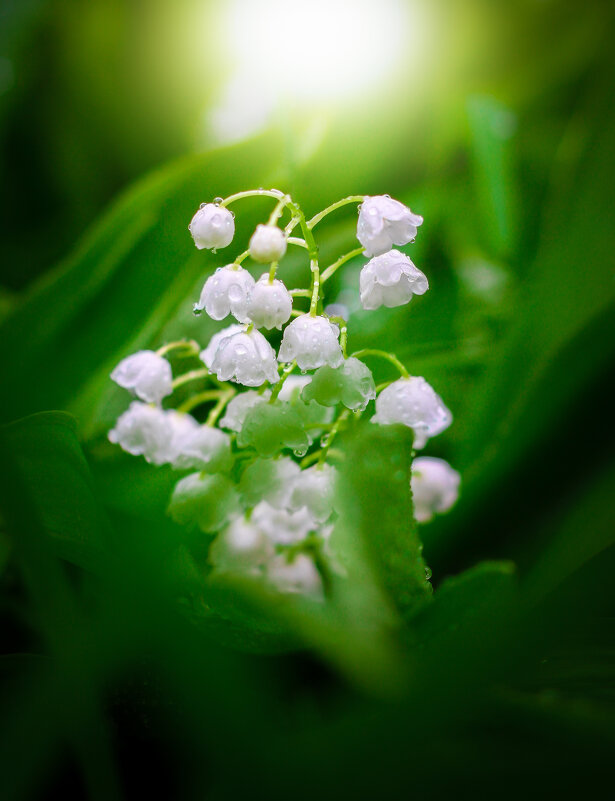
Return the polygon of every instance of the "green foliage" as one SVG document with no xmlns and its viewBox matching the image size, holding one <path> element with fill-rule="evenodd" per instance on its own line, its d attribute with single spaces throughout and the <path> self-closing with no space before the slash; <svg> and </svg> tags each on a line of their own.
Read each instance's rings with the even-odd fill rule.
<svg viewBox="0 0 615 801">
<path fill-rule="evenodd" d="M 308 402 L 313 400 L 324 406 L 334 406 L 340 402 L 349 409 L 354 410 L 363 409 L 369 398 L 375 394 L 375 387 L 372 375 L 368 367 L 356 359 L 351 357 L 345 360 L 343 364 L 336 368 L 326 365 L 316 370 L 311 381 L 302 391 L 302 399 Z"/>
<path fill-rule="evenodd" d="M 175 798 L 267 796 L 401 798 L 411 793 L 440 799 L 468 793 L 493 798 L 593 794 L 609 776 L 615 728 L 613 697 L 613 468 L 609 380 L 614 356 L 612 256 L 615 240 L 608 210 L 614 206 L 612 13 L 593 1 L 581 13 L 560 3 L 513 3 L 500 8 L 474 0 L 462 16 L 437 3 L 443 26 L 434 52 L 452 58 L 423 80 L 396 86 L 394 109 L 380 100 L 323 128 L 322 148 L 298 146 L 292 130 L 182 160 L 141 181 L 102 216 L 72 255 L 26 292 L 1 291 L 0 354 L 3 372 L 0 503 L 2 754 L 3 795 L 9 800 L 58 794 L 58 774 L 66 770 L 95 800 L 161 794 Z M 206 575 L 210 533 L 190 531 L 164 514 L 179 473 L 121 455 L 104 437 L 129 397 L 108 381 L 110 369 L 127 353 L 187 335 L 204 345 L 216 326 L 189 313 L 203 280 L 227 256 L 195 253 L 185 227 L 198 203 L 245 186 L 287 186 L 310 211 L 350 192 L 389 192 L 426 217 L 410 256 L 429 277 L 431 291 L 405 308 L 362 312 L 356 294 L 359 258 L 334 275 L 329 286 L 352 311 L 351 351 L 387 344 L 416 375 L 424 375 L 454 412 L 456 424 L 429 447 L 463 472 L 462 500 L 447 516 L 417 530 L 407 489 L 412 446 L 407 430 L 359 424 L 353 436 L 335 440 L 340 476 L 340 512 L 330 544 L 336 563 L 325 604 L 272 594 L 253 581 Z M 123 101 L 112 107 L 131 130 L 132 147 L 110 129 L 89 141 L 86 113 L 67 115 L 69 91 L 40 103 L 40 84 L 18 68 L 18 94 L 2 94 L 2 124 L 31 160 L 31 131 L 43 130 L 51 170 L 41 169 L 41 147 L 29 173 L 7 160 L 7 191 L 19 213 L 25 194 L 36 200 L 36 227 L 31 214 L 8 213 L 10 288 L 32 275 L 59 219 L 51 212 L 58 195 L 81 212 L 57 238 L 66 243 L 117 186 L 100 154 L 134 174 L 143 170 L 129 157 L 151 128 L 125 112 L 134 95 L 116 61 Z M 252 421 L 249 441 L 263 457 L 307 445 L 299 430 L 319 435 L 334 397 L 344 403 L 348 387 L 336 371 L 322 370 L 302 401 L 295 396 L 281 431 L 264 412 Z M 202 477 L 205 492 L 175 505 L 179 521 L 195 503 L 206 531 L 220 524 L 238 497 L 256 501 L 272 463 L 260 457 L 239 480 Z M 75 56 L 81 10 L 62 20 L 58 4 L 49 17 L 65 32 L 67 65 L 108 63 L 89 50 L 98 16 Z M 338 247 L 353 246 L 356 218 L 341 212 L 329 225 L 321 259 L 330 264 Z M 237 240 L 243 243 L 267 213 L 257 201 L 237 215 Z M 71 85 L 81 82 L 90 110 L 99 108 L 100 89 L 75 67 Z M 123 49 L 119 4 L 108 4 L 109 43 Z M 290 286 L 306 263 L 299 248 L 283 267 Z M 396 377 L 389 365 L 369 361 L 377 383 Z M 28 53 L 45 52 L 23 36 Z M 138 760 L 147 743 L 147 771 Z"/>
<path fill-rule="evenodd" d="M 310 442 L 305 431 L 303 421 L 298 411 L 292 406 L 284 402 L 277 401 L 273 403 L 260 404 L 250 409 L 247 414 L 241 431 L 238 435 L 238 444 L 243 447 L 253 447 L 261 456 L 270 457 L 275 455 L 285 448 L 291 449 L 301 455 L 306 453 Z"/>
<path fill-rule="evenodd" d="M 206 475 L 202 473 L 192 473 L 184 478 L 177 484 L 170 501 L 168 511 L 173 520 L 181 525 L 192 525 L 196 521 L 199 528 L 205 533 L 218 531 L 233 515 L 238 513 L 240 509 L 237 493 L 231 481 L 222 475 Z"/>
</svg>

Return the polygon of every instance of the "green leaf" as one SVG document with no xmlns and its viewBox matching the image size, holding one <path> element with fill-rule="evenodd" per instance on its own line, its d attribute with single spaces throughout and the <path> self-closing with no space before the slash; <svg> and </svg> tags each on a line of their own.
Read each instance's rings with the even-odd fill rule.
<svg viewBox="0 0 615 801">
<path fill-rule="evenodd" d="M 406 617 L 430 598 L 432 589 L 422 555 L 422 547 L 413 513 L 410 485 L 412 434 L 406 427 L 369 425 L 361 428 L 348 444 L 347 458 L 340 470 L 341 500 L 341 519 L 351 535 L 362 542 L 367 557 L 371 563 L 379 584 L 392 600 L 402 616 Z M 355 544 L 348 542 L 347 548 L 356 548 Z"/>
<path fill-rule="evenodd" d="M 350 357 L 343 362 L 339 367 L 335 368 L 326 365 L 316 370 L 310 383 L 305 386 L 301 396 L 305 402 L 315 401 L 324 406 L 334 406 L 341 402 L 344 406 L 354 411 L 363 410 L 371 399 L 376 398 L 375 386 L 372 374 L 368 367 L 356 358 Z"/>
<path fill-rule="evenodd" d="M 34 415 L 5 426 L 2 433 L 14 457 L 34 512 L 50 538 L 55 553 L 80 565 L 91 566 L 98 562 L 104 542 L 103 533 L 108 526 L 95 497 L 89 469 L 76 436 L 76 422 L 71 416 L 61 412 L 47 412 Z"/>
<path fill-rule="evenodd" d="M 426 641 L 443 636 L 452 632 L 458 632 L 466 626 L 474 624 L 508 598 L 516 585 L 516 572 L 514 564 L 510 562 L 493 562 L 485 561 L 454 577 L 445 579 L 434 594 L 432 603 L 419 610 L 410 623 L 419 641 Z"/>
<path fill-rule="evenodd" d="M 188 158 L 157 171 L 130 189 L 102 218 L 63 266 L 45 278 L 0 324 L 0 354 L 5 382 L 13 388 L 0 397 L 0 420 L 7 420 L 46 408 L 64 408 L 76 412 L 84 423 L 92 421 L 100 414 L 99 401 L 112 367 L 126 354 L 155 342 L 166 322 L 196 285 L 229 257 L 230 248 L 216 255 L 196 250 L 186 227 L 201 201 L 248 186 L 272 182 L 280 159 L 277 139 L 270 137 L 241 145 Z M 233 253 L 240 250 L 256 222 L 268 212 L 266 203 L 244 204 L 238 219 Z"/>
<path fill-rule="evenodd" d="M 229 479 L 221 475 L 204 475 L 200 473 L 192 473 L 179 481 L 175 487 L 169 504 L 168 511 L 173 520 L 181 525 L 197 526 L 204 532 L 214 532 L 220 530 L 229 519 L 240 511 L 239 498 L 234 486 Z"/>
<path fill-rule="evenodd" d="M 242 447 L 253 447 L 261 456 L 272 457 L 286 447 L 301 454 L 305 453 L 309 446 L 309 441 L 304 429 L 303 421 L 297 410 L 288 403 L 277 401 L 273 403 L 260 404 L 248 410 L 242 429 L 237 438 L 238 444 Z"/>
</svg>

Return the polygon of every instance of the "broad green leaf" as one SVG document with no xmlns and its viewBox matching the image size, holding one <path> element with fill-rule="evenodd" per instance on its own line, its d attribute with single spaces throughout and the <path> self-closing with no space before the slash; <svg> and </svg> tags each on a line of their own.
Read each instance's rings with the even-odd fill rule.
<svg viewBox="0 0 615 801">
<path fill-rule="evenodd" d="M 516 584 L 516 567 L 510 562 L 483 562 L 456 576 L 445 579 L 435 592 L 432 603 L 420 609 L 412 619 L 411 626 L 414 634 L 421 643 L 461 630 L 465 626 L 478 624 L 482 616 L 490 614 L 489 610 L 495 610 L 500 603 L 507 601 Z"/>
<path fill-rule="evenodd" d="M 50 538 L 54 551 L 59 555 L 80 565 L 93 566 L 99 561 L 104 542 L 104 535 L 107 525 L 94 493 L 90 471 L 78 442 L 75 419 L 62 412 L 47 412 L 28 417 L 4 427 L 3 435 L 13 454 L 35 513 Z"/>
<path fill-rule="evenodd" d="M 13 389 L 0 400 L 0 419 L 6 420 L 45 408 L 70 408 L 88 423 L 112 367 L 126 354 L 154 341 L 167 320 L 198 282 L 240 250 L 256 223 L 269 209 L 264 203 L 245 204 L 237 219 L 236 242 L 216 255 L 196 250 L 186 227 L 200 202 L 254 185 L 273 182 L 279 163 L 279 142 L 273 138 L 187 158 L 156 172 L 128 191 L 103 217 L 64 265 L 45 278 L 0 324 L 0 350 L 5 380 Z M 80 395 L 87 387 L 87 398 Z"/>
<path fill-rule="evenodd" d="M 341 527 L 356 541 L 345 539 L 344 548 L 363 551 L 379 584 L 403 617 L 407 617 L 418 607 L 430 599 L 432 589 L 422 554 L 422 546 L 414 519 L 410 487 L 412 436 L 410 430 L 401 426 L 386 426 L 366 425 L 348 443 L 346 460 L 341 467 Z"/>
</svg>

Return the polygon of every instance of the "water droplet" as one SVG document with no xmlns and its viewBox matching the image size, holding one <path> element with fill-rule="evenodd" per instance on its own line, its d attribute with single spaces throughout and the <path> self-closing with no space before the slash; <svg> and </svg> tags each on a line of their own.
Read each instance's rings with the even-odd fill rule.
<svg viewBox="0 0 615 801">
<path fill-rule="evenodd" d="M 427 581 L 429 581 L 430 580 L 432 576 L 432 569 L 426 566 L 425 569 L 425 576 Z"/>
<path fill-rule="evenodd" d="M 320 439 L 320 443 L 321 447 L 326 447 L 329 443 L 331 437 L 330 433 L 328 433 L 323 435 Z"/>
<path fill-rule="evenodd" d="M 300 458 L 301 458 L 306 455 L 308 448 L 308 446 L 303 446 L 293 449 L 293 451 L 294 455 Z"/>
<path fill-rule="evenodd" d="M 206 203 L 202 203 L 199 205 L 199 209 L 200 209 L 204 208 L 207 204 Z"/>
<path fill-rule="evenodd" d="M 195 305 L 194 303 L 193 310 L 193 314 L 196 316 L 200 316 L 202 313 L 203 309 L 199 308 L 196 303 Z"/>
<path fill-rule="evenodd" d="M 215 254 L 217 253 L 217 248 L 215 247 L 213 248 L 212 249 L 212 253 Z"/>
<path fill-rule="evenodd" d="M 217 206 L 218 206 L 223 202 L 223 198 L 221 197 L 216 197 L 215 199 L 214 197 L 213 203 Z"/>
</svg>

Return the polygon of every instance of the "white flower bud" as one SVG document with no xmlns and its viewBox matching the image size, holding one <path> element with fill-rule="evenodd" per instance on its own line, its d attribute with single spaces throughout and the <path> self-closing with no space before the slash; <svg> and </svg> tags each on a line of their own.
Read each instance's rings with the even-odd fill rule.
<svg viewBox="0 0 615 801">
<path fill-rule="evenodd" d="M 176 451 L 172 463 L 173 467 L 177 469 L 199 469 L 206 472 L 217 472 L 229 469 L 232 463 L 230 438 L 227 434 L 214 427 L 197 424 L 195 428 L 186 433 L 176 443 Z"/>
<path fill-rule="evenodd" d="M 460 474 L 455 470 L 444 460 L 438 458 L 422 456 L 413 461 L 411 483 L 414 507 L 414 516 L 418 522 L 427 522 L 432 519 L 435 513 L 442 513 L 448 511 L 458 499 L 460 479 Z"/>
<path fill-rule="evenodd" d="M 213 362 L 220 343 L 226 338 L 234 334 L 242 332 L 246 329 L 244 326 L 237 324 L 232 324 L 213 335 L 205 349 L 198 355 L 209 370 Z"/>
<path fill-rule="evenodd" d="M 256 283 L 251 293 L 247 308 L 247 316 L 257 327 L 269 329 L 276 328 L 281 329 L 282 325 L 288 321 L 291 315 L 292 307 L 292 298 L 282 281 L 275 279 L 271 283 L 266 272 Z"/>
<path fill-rule="evenodd" d="M 305 468 L 293 481 L 289 499 L 289 509 L 296 510 L 305 508 L 313 519 L 320 523 L 326 521 L 332 513 L 334 504 L 336 472 L 335 468 L 326 464 Z"/>
<path fill-rule="evenodd" d="M 257 227 L 250 240 L 249 247 L 251 258 L 260 263 L 267 263 L 278 262 L 285 255 L 287 247 L 286 239 L 283 231 L 275 225 L 267 225 L 259 224 Z"/>
<path fill-rule="evenodd" d="M 235 230 L 234 217 L 230 211 L 213 203 L 209 203 L 201 206 L 192 219 L 188 228 L 198 249 L 212 249 L 223 248 L 229 245 L 233 238 Z"/>
<path fill-rule="evenodd" d="M 237 432 L 241 431 L 248 411 L 253 407 L 261 403 L 265 403 L 271 395 L 268 389 L 262 394 L 252 390 L 241 393 L 232 398 L 225 408 L 225 413 L 219 423 L 221 427 Z"/>
<path fill-rule="evenodd" d="M 400 423 L 414 429 L 414 448 L 423 448 L 427 439 L 440 433 L 452 423 L 452 414 L 430 385 L 421 377 L 400 378 L 383 390 L 376 400 L 376 414 L 372 417 L 371 422 L 386 425 Z"/>
<path fill-rule="evenodd" d="M 210 550 L 210 560 L 218 571 L 230 570 L 253 575 L 260 575 L 266 562 L 274 556 L 274 545 L 262 531 L 251 521 L 248 521 L 242 516 L 232 521 L 224 531 L 216 538 Z"/>
<path fill-rule="evenodd" d="M 169 362 L 161 356 L 150 350 L 142 350 L 131 355 L 122 360 L 111 373 L 111 379 L 121 387 L 131 390 L 141 399 L 147 402 L 160 403 L 161 399 L 172 393 L 172 372 Z"/>
<path fill-rule="evenodd" d="M 393 245 L 404 245 L 414 240 L 417 233 L 417 227 L 423 223 L 423 217 L 415 214 L 403 204 L 387 195 L 370 197 L 366 196 L 360 208 L 357 229 L 357 238 L 364 248 L 365 255 L 369 257 L 382 254 L 390 250 Z"/>
<path fill-rule="evenodd" d="M 421 295 L 428 290 L 428 282 L 425 276 L 412 262 L 406 255 L 396 250 L 392 250 L 373 258 L 362 268 L 360 276 L 360 295 L 363 308 L 367 310 L 376 309 L 383 305 L 390 308 L 399 306 L 409 302 L 414 294 Z"/>
<path fill-rule="evenodd" d="M 327 364 L 332 367 L 337 367 L 342 363 L 343 359 L 341 348 L 338 341 L 339 329 L 322 316 L 312 316 L 305 314 L 292 321 L 285 329 L 277 360 L 284 362 L 290 362 L 296 359 L 298 365 L 301 370 L 312 370 Z"/>
<path fill-rule="evenodd" d="M 173 426 L 167 414 L 159 408 L 149 406 L 140 402 L 136 401 L 130 404 L 130 408 L 119 417 L 114 428 L 109 432 L 108 437 L 112 443 L 119 444 L 122 449 L 133 455 L 143 455 L 148 462 L 158 465 L 168 462 L 173 456 Z"/>
<path fill-rule="evenodd" d="M 204 285 L 198 303 L 194 304 L 194 312 L 201 312 L 204 308 L 206 312 L 213 320 L 222 320 L 231 312 L 239 322 L 245 323 L 249 322 L 247 314 L 248 301 L 255 284 L 254 279 L 248 271 L 237 265 L 230 264 L 217 269 L 207 280 Z"/>
<path fill-rule="evenodd" d="M 261 501 L 254 509 L 251 520 L 269 538 L 272 543 L 288 545 L 297 543 L 305 539 L 309 533 L 317 528 L 315 520 L 305 507 L 293 512 L 275 508 L 265 501 Z"/>
<path fill-rule="evenodd" d="M 267 563 L 266 570 L 267 579 L 279 592 L 296 593 L 315 596 L 319 598 L 322 596 L 322 581 L 319 573 L 312 559 L 305 554 L 300 553 L 295 556 L 293 561 L 289 562 L 286 554 L 280 554 L 276 556 Z"/>
<path fill-rule="evenodd" d="M 223 339 L 220 343 L 211 367 L 212 371 L 221 382 L 230 380 L 248 386 L 260 386 L 266 381 L 276 383 L 279 379 L 274 350 L 261 333 L 253 329 L 250 333 L 245 332 L 237 333 Z"/>
</svg>

